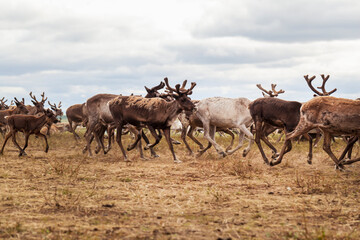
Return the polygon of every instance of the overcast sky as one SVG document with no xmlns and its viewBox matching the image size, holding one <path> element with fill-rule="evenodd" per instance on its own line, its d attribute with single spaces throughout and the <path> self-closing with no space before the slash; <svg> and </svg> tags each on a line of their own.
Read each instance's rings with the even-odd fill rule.
<svg viewBox="0 0 360 240">
<path fill-rule="evenodd" d="M 320 74 L 330 74 L 327 89 L 338 88 L 334 96 L 350 98 L 360 97 L 360 0 L 278 0 L 274 1 L 258 0 L 126 0 L 32 0 L 0 0 L 0 98 L 4 96 L 9 99 L 25 97 L 26 102 L 30 103 L 28 93 L 32 91 L 39 96 L 44 91 L 51 102 L 62 102 L 65 109 L 71 105 L 84 102 L 90 97 L 98 93 L 131 94 L 145 94 L 144 86 L 153 87 L 167 76 L 172 86 L 186 79 L 197 83 L 191 98 L 198 99 L 215 96 L 232 97 L 246 97 L 252 100 L 262 96 L 255 84 L 260 83 L 268 89 L 273 82 L 286 91 L 281 97 L 288 100 L 307 101 L 313 96 L 304 79 L 304 75 L 317 75 L 313 85 L 320 86 L 322 81 Z"/>
</svg>

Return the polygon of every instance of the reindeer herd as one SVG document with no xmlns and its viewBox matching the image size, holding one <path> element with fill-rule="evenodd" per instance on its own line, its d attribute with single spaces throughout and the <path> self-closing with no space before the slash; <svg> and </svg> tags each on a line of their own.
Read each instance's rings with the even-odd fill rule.
<svg viewBox="0 0 360 240">
<path fill-rule="evenodd" d="M 96 143 L 95 154 L 102 150 L 104 154 L 110 151 L 114 136 L 120 148 L 125 161 L 130 161 L 127 155 L 127 151 L 137 148 L 141 158 L 146 159 L 142 149 L 150 150 L 152 158 L 158 156 L 154 149 L 164 135 L 175 163 L 182 161 L 176 156 L 173 145 L 176 141 L 171 138 L 170 130 L 175 120 L 179 119 L 182 125 L 181 137 L 188 151 L 192 156 L 193 152 L 186 139 L 187 136 L 200 146 L 196 156 L 200 156 L 213 145 L 220 157 L 232 154 L 242 147 L 244 139 L 248 138 L 249 144 L 243 151 L 243 156 L 247 155 L 254 141 L 257 145 L 265 163 L 271 166 L 281 163 L 284 155 L 292 149 L 292 139 L 303 135 L 309 142 L 308 164 L 312 163 L 312 154 L 313 140 L 311 132 L 315 130 L 318 137 L 322 132 L 323 140 L 323 149 L 335 163 L 337 169 L 343 169 L 345 165 L 360 161 L 360 158 L 351 159 L 351 151 L 360 134 L 360 101 L 329 96 L 337 90 L 325 91 L 325 85 L 330 76 L 321 75 L 323 82 L 320 87 L 315 88 L 312 83 L 316 76 L 310 78 L 306 75 L 304 77 L 310 89 L 315 93 L 314 98 L 305 103 L 284 100 L 277 98 L 284 90 L 276 91 L 276 85 L 272 83 L 271 90 L 266 90 L 259 83 L 257 87 L 262 91 L 263 97 L 252 101 L 246 98 L 233 98 L 215 97 L 198 100 L 189 99 L 197 83 L 191 83 L 190 88 L 186 88 L 187 81 L 171 87 L 167 78 L 157 86 L 151 88 L 145 87 L 147 93 L 145 97 L 133 95 L 127 96 L 111 94 L 98 94 L 88 99 L 85 103 L 73 105 L 67 109 L 66 114 L 69 124 L 69 131 L 73 133 L 76 140 L 81 139 L 75 131 L 77 126 L 82 125 L 86 127 L 85 139 L 86 143 L 83 152 L 92 156 L 91 143 L 95 139 Z M 19 156 L 26 155 L 25 150 L 28 144 L 28 139 L 31 134 L 35 134 L 44 138 L 46 144 L 45 153 L 49 148 L 46 135 L 40 130 L 45 127 L 49 130 L 51 125 L 58 122 L 62 115 L 61 102 L 57 105 L 48 103 L 52 109 L 45 109 L 44 105 L 47 99 L 43 93 L 39 102 L 31 92 L 33 106 L 25 105 L 24 100 L 20 101 L 14 98 L 14 106 L 7 106 L 4 98 L 0 100 L 0 127 L 4 138 L 0 154 L 3 154 L 7 141 L 11 137 L 14 144 L 19 150 Z M 348 139 L 347 144 L 340 157 L 336 157 L 331 150 L 331 143 L 334 136 L 344 136 Z M 279 153 L 267 136 L 276 130 L 282 130 L 285 134 L 285 140 Z M 222 132 L 232 137 L 231 144 L 225 149 L 215 141 L 215 132 Z M 204 138 L 208 143 L 205 148 L 192 134 L 198 128 L 202 128 L 204 132 Z M 134 142 L 125 149 L 122 142 L 122 135 L 130 132 L 135 136 Z M 22 148 L 16 141 L 16 132 L 24 132 L 25 143 Z M 265 143 L 272 151 L 271 160 L 265 154 L 261 142 Z M 233 148 L 235 128 L 239 136 L 239 143 Z M 154 139 L 154 144 L 150 142 L 145 132 L 150 132 Z M 104 144 L 105 132 L 108 136 L 108 145 Z M 166 86 L 164 93 L 158 92 Z M 142 139 L 146 144 L 143 148 Z M 349 159 L 344 159 L 347 154 Z"/>
</svg>

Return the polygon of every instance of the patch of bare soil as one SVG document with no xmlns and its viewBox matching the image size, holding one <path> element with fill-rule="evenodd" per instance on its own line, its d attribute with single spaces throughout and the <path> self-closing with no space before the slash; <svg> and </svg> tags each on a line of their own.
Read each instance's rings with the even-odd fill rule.
<svg viewBox="0 0 360 240">
<path fill-rule="evenodd" d="M 233 155 L 219 159 L 213 147 L 200 158 L 188 156 L 183 144 L 175 146 L 175 151 L 183 163 L 174 165 L 169 149 L 163 139 L 156 149 L 160 157 L 146 161 L 140 160 L 138 152 L 134 150 L 129 153 L 131 163 L 124 162 L 118 146 L 114 144 L 113 149 L 106 155 L 100 153 L 91 158 L 81 153 L 84 141 L 76 143 L 71 134 L 64 133 L 51 136 L 49 140 L 50 150 L 47 154 L 43 152 L 44 146 L 43 139 L 31 138 L 27 150 L 28 156 L 19 158 L 15 148 L 10 141 L 2 157 L 0 155 L 0 238 L 25 239 L 359 239 L 360 214 L 359 201 L 360 163 L 349 166 L 345 172 L 335 171 L 333 163 L 322 150 L 321 147 L 315 148 L 312 166 L 306 163 L 307 143 L 294 144 L 293 150 L 287 154 L 280 165 L 273 167 L 265 166 L 255 144 L 247 157 L 241 157 L 241 149 Z M 339 152 L 343 144 L 339 139 L 334 147 Z M 227 145 L 230 139 L 218 138 L 222 145 Z M 357 146 L 354 155 L 358 152 Z M 129 142 L 130 138 L 124 137 Z"/>
</svg>

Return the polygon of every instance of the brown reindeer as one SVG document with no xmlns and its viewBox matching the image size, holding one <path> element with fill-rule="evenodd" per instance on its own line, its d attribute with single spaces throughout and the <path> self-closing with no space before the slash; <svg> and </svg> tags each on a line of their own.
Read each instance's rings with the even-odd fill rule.
<svg viewBox="0 0 360 240">
<path fill-rule="evenodd" d="M 360 113 L 360 101 L 348 99 L 331 97 L 332 96 L 323 96 L 314 98 L 304 104 L 300 109 L 301 113 L 299 124 L 297 126 L 294 130 L 286 135 L 286 140 L 289 141 L 294 138 L 315 128 L 320 128 L 323 133 L 324 138 L 323 147 L 324 150 L 334 162 L 338 169 L 344 169 L 343 165 L 349 164 L 360 161 L 360 158 L 358 158 L 347 160 L 343 160 L 345 154 L 349 146 L 349 144 L 339 158 L 334 155 L 330 147 L 332 135 L 340 135 L 342 134 L 350 136 L 355 136 L 351 144 L 355 143 L 360 134 L 360 123 L 359 119 Z M 285 150 L 283 148 L 280 154 Z"/>
<path fill-rule="evenodd" d="M 192 110 L 195 105 L 193 104 L 188 96 L 192 93 L 192 89 L 197 85 L 193 82 L 191 87 L 185 91 L 180 89 L 180 84 L 176 84 L 175 88 L 170 87 L 167 77 L 164 80 L 167 87 L 174 92 L 172 96 L 176 100 L 169 101 L 159 98 L 147 98 L 132 96 L 119 96 L 109 102 L 109 108 L 117 127 L 117 133 L 121 133 L 124 125 L 128 123 L 138 127 L 145 126 L 151 126 L 155 129 L 159 129 L 163 130 L 166 139 L 173 157 L 175 163 L 182 162 L 176 157 L 170 137 L 170 127 L 182 110 Z M 121 134 L 117 134 L 116 137 L 117 142 L 123 154 L 125 161 L 129 161 L 121 141 Z M 136 141 L 130 148 L 136 145 L 142 136 L 138 134 Z"/>
<path fill-rule="evenodd" d="M 20 152 L 19 155 L 20 156 L 26 155 L 25 150 L 28 145 L 28 139 L 31 134 L 35 134 L 44 138 L 46 145 L 45 152 L 48 153 L 49 146 L 47 140 L 46 135 L 42 134 L 40 131 L 43 126 L 48 123 L 54 123 L 58 122 L 58 121 L 54 114 L 51 110 L 46 110 L 45 113 L 41 113 L 37 115 L 25 115 L 21 114 L 8 116 L 6 118 L 7 123 L 9 127 L 9 131 L 6 136 L 1 150 L 0 154 L 3 154 L 4 149 L 7 142 L 10 137 L 12 137 L 12 142 L 16 145 Z M 23 132 L 25 136 L 25 144 L 23 148 L 20 147 L 16 140 L 16 134 L 18 131 Z"/>
<path fill-rule="evenodd" d="M 299 121 L 301 103 L 294 101 L 288 101 L 273 97 L 278 95 L 275 89 L 276 85 L 271 84 L 273 91 L 266 91 L 258 83 L 257 87 L 269 95 L 269 97 L 265 97 L 259 98 L 254 101 L 249 105 L 250 113 L 253 119 L 255 127 L 255 141 L 259 149 L 263 159 L 266 164 L 273 165 L 269 161 L 265 154 L 261 144 L 261 140 L 273 150 L 272 158 L 275 159 L 278 155 L 281 160 L 282 155 L 279 156 L 275 147 L 270 142 L 266 137 L 271 132 L 278 128 L 283 129 L 285 133 L 290 132 L 296 127 Z M 306 135 L 305 137 L 309 140 L 308 164 L 312 164 L 312 140 L 310 136 Z M 292 147 L 291 141 L 285 141 L 284 146 L 286 146 L 286 152 L 290 151 Z M 284 92 L 282 89 L 278 92 Z"/>
</svg>

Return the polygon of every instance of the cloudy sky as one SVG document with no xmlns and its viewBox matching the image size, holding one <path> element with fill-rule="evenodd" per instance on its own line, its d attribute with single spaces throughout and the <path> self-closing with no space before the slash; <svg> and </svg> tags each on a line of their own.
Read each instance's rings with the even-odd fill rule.
<svg viewBox="0 0 360 240">
<path fill-rule="evenodd" d="M 331 75 L 326 89 L 338 88 L 334 96 L 352 98 L 360 97 L 360 0 L 278 0 L 274 1 L 258 0 L 118 0 L 33 0 L 0 0 L 0 98 L 24 97 L 29 104 L 28 92 L 32 91 L 37 95 L 44 91 L 52 102 L 62 101 L 64 108 L 84 101 L 97 93 L 134 94 L 145 94 L 144 85 L 149 87 L 159 84 L 164 77 L 168 77 L 171 84 L 180 83 L 186 79 L 198 83 L 191 98 L 198 99 L 215 96 L 234 97 L 246 97 L 253 100 L 262 95 L 254 84 L 260 83 L 268 89 L 273 82 L 286 91 L 282 96 L 283 99 L 305 101 L 313 97 L 303 77 L 307 74 L 317 76 L 314 85 L 320 86 L 322 73 Z"/>
</svg>

